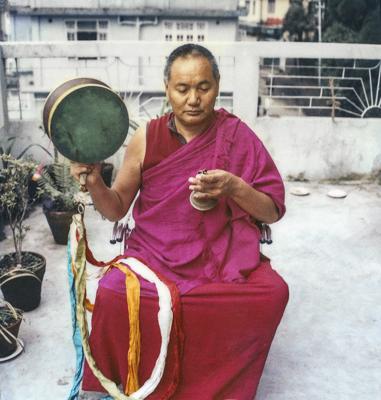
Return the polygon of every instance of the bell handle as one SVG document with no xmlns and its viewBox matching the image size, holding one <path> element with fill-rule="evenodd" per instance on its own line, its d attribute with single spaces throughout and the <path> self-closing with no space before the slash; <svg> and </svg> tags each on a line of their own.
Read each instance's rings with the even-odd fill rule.
<svg viewBox="0 0 381 400">
<path fill-rule="evenodd" d="M 86 184 L 87 177 L 87 173 L 81 173 L 79 176 L 80 189 L 82 192 L 86 192 L 87 191 Z"/>
</svg>

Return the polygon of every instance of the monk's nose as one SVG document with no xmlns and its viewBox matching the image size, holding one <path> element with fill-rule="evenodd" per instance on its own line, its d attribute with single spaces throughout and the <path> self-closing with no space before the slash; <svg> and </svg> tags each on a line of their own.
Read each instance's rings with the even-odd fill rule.
<svg viewBox="0 0 381 400">
<path fill-rule="evenodd" d="M 198 95 L 196 91 L 191 91 L 189 95 L 188 102 L 189 105 L 194 106 L 198 105 L 200 100 Z"/>
</svg>

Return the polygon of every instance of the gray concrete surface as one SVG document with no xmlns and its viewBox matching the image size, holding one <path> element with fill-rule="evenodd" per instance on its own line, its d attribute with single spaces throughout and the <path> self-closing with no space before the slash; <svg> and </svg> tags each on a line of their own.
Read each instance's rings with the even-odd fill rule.
<svg viewBox="0 0 381 400">
<path fill-rule="evenodd" d="M 381 398 L 381 186 L 373 184 L 348 184 L 340 187 L 348 192 L 348 198 L 338 200 L 327 197 L 327 191 L 340 186 L 310 183 L 303 185 L 312 191 L 308 197 L 297 197 L 287 194 L 288 211 L 283 220 L 273 226 L 274 245 L 263 247 L 263 252 L 272 258 L 274 268 L 278 270 L 290 286 L 290 301 L 269 355 L 256 400 L 373 400 Z M 24 353 L 14 360 L 0 365 L 0 400 L 65 400 L 70 390 L 75 361 L 71 340 L 68 287 L 66 276 L 66 247 L 55 245 L 44 217 L 40 210 L 36 210 L 27 221 L 32 226 L 23 248 L 43 253 L 47 259 L 47 271 L 43 286 L 43 298 L 39 308 L 25 315 L 20 334 L 26 345 Z M 105 259 L 120 250 L 107 244 L 112 225 L 88 209 L 87 221 L 90 244 L 97 258 Z M 1 254 L 11 250 L 11 240 L 0 242 Z M 88 394 L 81 397 L 91 400 L 98 399 L 100 395 Z M 289 182 L 286 189 L 302 184 Z"/>
</svg>

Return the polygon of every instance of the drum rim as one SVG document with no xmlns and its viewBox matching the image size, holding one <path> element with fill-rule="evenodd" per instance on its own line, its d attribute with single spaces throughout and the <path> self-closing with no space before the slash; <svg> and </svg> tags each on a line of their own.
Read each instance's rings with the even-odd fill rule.
<svg viewBox="0 0 381 400">
<path fill-rule="evenodd" d="M 42 114 L 43 124 L 43 128 L 58 151 L 66 158 L 70 160 L 73 155 L 73 153 L 64 149 L 65 155 L 62 151 L 59 140 L 54 140 L 52 129 L 52 121 L 54 121 L 54 115 L 62 101 L 74 92 L 83 88 L 95 88 L 106 89 L 112 96 L 116 100 L 114 100 L 121 108 L 122 114 L 125 113 L 127 124 L 126 129 L 122 131 L 120 129 L 120 138 L 117 143 L 123 144 L 128 135 L 129 119 L 129 114 L 125 103 L 120 94 L 115 91 L 107 84 L 97 79 L 88 77 L 77 77 L 65 81 L 50 92 L 45 101 Z M 101 161 L 98 157 L 93 157 L 95 161 L 91 162 L 97 162 Z M 102 156 L 106 157 L 107 153 L 106 151 Z M 76 161 L 75 159 L 71 161 Z"/>
<path fill-rule="evenodd" d="M 51 131 L 51 124 L 54 113 L 57 109 L 58 107 L 65 98 L 74 92 L 81 89 L 88 87 L 96 87 L 104 89 L 110 92 L 116 96 L 117 96 L 119 100 L 123 105 L 127 112 L 127 109 L 123 100 L 120 96 L 120 95 L 115 92 L 110 88 L 99 84 L 80 84 L 82 85 L 77 85 L 67 90 L 58 97 L 57 98 L 52 105 L 49 112 L 48 119 L 48 130 L 47 132 L 49 137 L 52 138 Z M 128 111 L 127 114 L 128 116 Z"/>
<path fill-rule="evenodd" d="M 59 98 L 59 91 L 65 89 L 63 88 L 67 85 L 73 84 L 73 87 L 77 86 L 81 84 L 96 84 L 112 89 L 109 85 L 97 79 L 89 77 L 78 77 L 71 79 L 67 80 L 58 85 L 56 88 L 51 91 L 45 100 L 42 113 L 42 119 L 44 128 L 46 133 L 50 136 L 48 132 L 48 120 L 51 108 L 55 101 L 57 96 Z M 69 86 L 65 91 L 71 87 Z M 113 92 L 116 94 L 118 93 Z"/>
</svg>

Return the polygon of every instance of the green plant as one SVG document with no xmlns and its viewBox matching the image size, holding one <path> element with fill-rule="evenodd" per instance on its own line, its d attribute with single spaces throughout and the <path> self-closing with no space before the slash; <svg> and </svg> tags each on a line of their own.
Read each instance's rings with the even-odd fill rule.
<svg viewBox="0 0 381 400">
<path fill-rule="evenodd" d="M 38 193 L 43 199 L 43 205 L 44 211 L 54 210 L 55 211 L 71 211 L 76 209 L 78 205 L 77 194 L 79 190 L 79 185 L 70 174 L 70 167 L 66 163 L 56 162 L 46 166 L 41 170 L 39 179 L 38 180 Z"/>
<path fill-rule="evenodd" d="M 24 222 L 29 203 L 29 195 L 28 188 L 29 182 L 35 172 L 36 166 L 35 162 L 28 160 L 18 160 L 10 155 L 2 154 L 0 158 L 2 165 L 0 169 L 0 202 L 2 209 L 6 212 L 11 230 L 15 249 L 16 263 L 21 265 L 22 255 L 22 243 L 29 228 Z"/>
</svg>

